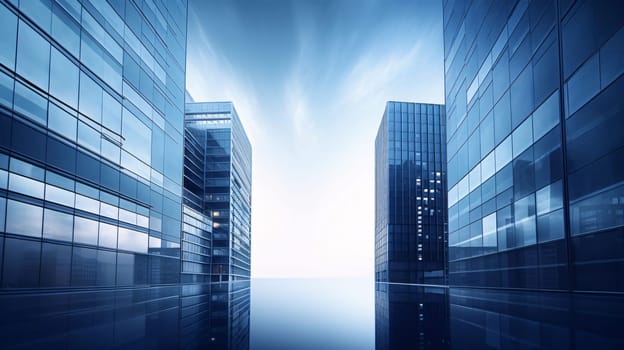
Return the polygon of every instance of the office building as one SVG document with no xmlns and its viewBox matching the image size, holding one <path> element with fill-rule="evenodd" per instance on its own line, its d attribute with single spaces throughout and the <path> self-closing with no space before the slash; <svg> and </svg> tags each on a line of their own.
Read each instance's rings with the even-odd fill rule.
<svg viewBox="0 0 624 350">
<path fill-rule="evenodd" d="M 559 290 L 624 292 L 624 280 L 620 277 L 624 264 L 624 136 L 624 76 L 624 6 L 618 1 L 475 1 L 444 1 L 444 32 L 447 133 L 448 137 L 449 281 L 451 285 Z"/>
<path fill-rule="evenodd" d="M 0 1 L 0 207 L 0 301 L 9 312 L 3 312 L 2 329 L 10 332 L 3 345 L 8 347 L 27 344 L 33 347 L 92 347 L 94 338 L 104 347 L 154 347 L 173 348 L 179 346 L 180 256 L 182 209 L 184 106 L 187 4 L 185 0 L 163 1 L 93 1 Z"/>
<path fill-rule="evenodd" d="M 445 111 L 442 105 L 397 102 L 388 102 L 377 135 L 375 145 L 375 277 L 377 282 L 394 282 L 440 284 L 445 283 L 446 241 L 447 234 L 446 229 L 446 176 Z"/>
<path fill-rule="evenodd" d="M 188 134 L 187 140 L 194 139 L 197 146 L 196 156 L 202 158 L 193 171 L 188 165 L 185 181 L 192 190 L 184 197 L 189 203 L 193 202 L 202 206 L 202 213 L 211 217 L 212 221 L 211 258 L 211 269 L 212 281 L 225 281 L 248 280 L 250 276 L 251 222 L 251 164 L 252 148 L 232 102 L 186 103 L 185 127 Z"/>
</svg>

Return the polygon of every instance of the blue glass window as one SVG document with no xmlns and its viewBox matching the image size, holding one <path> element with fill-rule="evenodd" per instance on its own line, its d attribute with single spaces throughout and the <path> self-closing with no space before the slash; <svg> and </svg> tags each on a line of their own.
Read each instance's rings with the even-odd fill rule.
<svg viewBox="0 0 624 350">
<path fill-rule="evenodd" d="M 72 247 L 68 245 L 55 244 L 44 242 L 42 245 L 41 281 L 40 282 L 42 287 L 58 287 L 69 286 L 70 282 L 71 267 Z"/>
<path fill-rule="evenodd" d="M 117 247 L 117 226 L 112 225 L 105 223 L 100 222 L 99 227 L 99 234 L 98 245 L 101 247 L 116 249 Z"/>
<path fill-rule="evenodd" d="M 560 239 L 564 238 L 564 226 L 563 209 L 559 209 L 550 213 L 538 216 L 537 223 L 537 233 L 539 242 L 542 242 L 551 240 Z"/>
<path fill-rule="evenodd" d="M 495 212 L 487 216 L 483 217 L 482 221 L 483 239 L 483 248 L 493 248 L 494 252 L 497 248 L 498 243 L 497 234 L 497 225 L 496 214 Z"/>
<path fill-rule="evenodd" d="M 46 99 L 21 83 L 17 82 L 15 86 L 14 109 L 18 112 L 23 114 L 35 121 L 36 121 L 46 126 L 47 114 L 47 103 Z"/>
<path fill-rule="evenodd" d="M 123 148 L 133 155 L 147 163 L 151 160 L 151 129 L 144 124 L 131 113 L 128 110 L 124 109 L 123 120 L 123 127 L 122 134 L 125 139 L 123 146 Z"/>
<path fill-rule="evenodd" d="M 102 122 L 104 126 L 113 131 L 121 135 L 121 104 L 108 93 L 104 92 L 103 97 L 103 107 Z"/>
<path fill-rule="evenodd" d="M 86 115 L 97 122 L 101 122 L 102 106 L 102 88 L 88 76 L 82 72 L 80 74 L 80 89 L 79 106 L 80 112 Z"/>
<path fill-rule="evenodd" d="M 97 245 L 98 239 L 98 222 L 88 219 L 76 216 L 74 219 L 74 242 L 78 243 L 82 243 L 94 245 Z"/>
<path fill-rule="evenodd" d="M 50 44 L 30 27 L 30 26 L 20 20 L 19 27 L 17 54 L 16 71 L 27 79 L 46 91 L 48 90 L 50 49 Z"/>
<path fill-rule="evenodd" d="M 117 254 L 113 252 L 101 250 L 97 250 L 97 262 L 96 285 L 115 285 L 116 265 L 116 258 Z"/>
<path fill-rule="evenodd" d="M 515 129 L 512 136 L 513 144 L 513 158 L 517 157 L 529 147 L 533 144 L 533 137 L 532 130 L 533 128 L 531 115 L 522 124 Z"/>
<path fill-rule="evenodd" d="M 497 144 L 505 138 L 511 131 L 511 119 L 510 98 L 509 91 L 503 95 L 503 96 L 497 103 L 494 108 L 494 126 L 495 144 Z"/>
<path fill-rule="evenodd" d="M 537 191 L 536 194 L 537 214 L 540 215 L 550 212 L 557 209 L 561 208 L 563 204 L 563 190 L 562 181 L 560 180 L 545 187 Z"/>
<path fill-rule="evenodd" d="M 67 50 L 77 58 L 79 54 L 80 44 L 80 26 L 56 1 L 53 5 L 52 26 L 52 36 Z"/>
<path fill-rule="evenodd" d="M 78 106 L 79 69 L 64 55 L 54 48 L 53 47 L 51 52 L 50 73 L 50 93 L 62 101 L 75 108 Z"/>
<path fill-rule="evenodd" d="M 499 171 L 512 160 L 512 139 L 511 135 L 508 137 L 496 147 L 495 152 L 496 166 L 496 170 Z"/>
<path fill-rule="evenodd" d="M 559 123 L 560 116 L 559 101 L 559 91 L 557 90 L 541 105 L 533 112 L 533 126 L 534 140 L 538 140 L 555 126 Z"/>
<path fill-rule="evenodd" d="M 77 134 L 77 119 L 73 116 L 68 113 L 64 110 L 52 103 L 49 104 L 48 127 L 51 129 L 66 137 L 70 140 L 75 141 Z"/>
<path fill-rule="evenodd" d="M 514 220 L 511 208 L 511 206 L 508 206 L 501 209 L 496 212 L 497 226 L 497 232 L 498 244 L 499 250 L 502 250 L 513 247 L 513 242 Z"/>
<path fill-rule="evenodd" d="M 522 122 L 527 115 L 534 109 L 533 94 L 532 66 L 528 65 L 520 74 L 517 79 L 513 82 L 510 90 L 511 92 L 511 104 L 512 124 L 512 128 L 514 128 Z"/>
<path fill-rule="evenodd" d="M 73 215 L 68 214 L 48 209 L 45 209 L 43 231 L 43 238 L 72 242 L 73 224 Z"/>
<path fill-rule="evenodd" d="M 100 153 L 100 144 L 101 136 L 99 132 L 81 121 L 78 121 L 78 143 L 88 149 L 98 154 Z"/>
<path fill-rule="evenodd" d="M 0 62 L 11 69 L 14 69 L 16 48 L 17 28 L 17 17 L 2 4 L 0 4 L 0 36 L 3 40 L 0 40 Z"/>
<path fill-rule="evenodd" d="M 483 157 L 490 152 L 493 148 L 495 143 L 494 130 L 494 123 L 493 114 L 489 113 L 482 121 L 480 127 L 480 133 L 479 131 L 481 142 L 480 146 L 481 150 L 481 157 Z"/>
<path fill-rule="evenodd" d="M 621 63 L 624 62 L 624 50 L 621 49 L 624 47 L 624 26 L 600 49 L 600 62 L 601 86 L 605 87 L 618 77 L 624 72 L 624 65 Z"/>
<path fill-rule="evenodd" d="M 41 207 L 36 206 L 13 200 L 7 200 L 7 207 L 6 232 L 28 236 L 37 237 L 41 237 L 43 210 Z"/>
<path fill-rule="evenodd" d="M 5 222 L 6 203 L 6 199 L 0 197 L 0 231 L 4 232 Z M 0 179 L 2 178 L 1 171 L 0 172 Z M 1 179 L 0 182 L 1 184 Z M 0 188 L 2 187 L 1 185 Z"/>
<path fill-rule="evenodd" d="M 0 72 L 0 105 L 4 105 L 10 109 L 13 105 L 14 79 L 10 77 L 2 72 Z"/>
<path fill-rule="evenodd" d="M 37 1 L 20 1 L 20 9 L 40 27 L 43 28 L 44 31 L 49 33 L 51 21 L 51 0 L 39 0 Z"/>
<path fill-rule="evenodd" d="M 515 202 L 514 209 L 516 239 L 515 246 L 523 246 L 533 244 L 536 242 L 536 230 L 535 207 L 535 194 L 531 194 Z"/>
<path fill-rule="evenodd" d="M 96 281 L 97 265 L 96 249 L 85 248 L 74 246 L 73 249 L 72 263 L 71 282 L 72 286 L 90 286 L 95 285 Z"/>
<path fill-rule="evenodd" d="M 40 255 L 41 253 L 41 242 L 6 237 L 4 245 L 4 257 L 2 281 L 3 287 L 14 288 L 37 287 L 39 283 Z"/>
<path fill-rule="evenodd" d="M 572 76 L 566 84 L 566 99 L 567 103 L 566 116 L 568 117 L 574 113 L 600 91 L 600 80 L 599 61 L 598 54 L 595 54 Z"/>
<path fill-rule="evenodd" d="M 9 177 L 9 190 L 20 193 L 30 196 L 43 199 L 44 189 L 44 185 L 42 182 L 26 177 L 13 173 L 11 173 Z"/>
</svg>

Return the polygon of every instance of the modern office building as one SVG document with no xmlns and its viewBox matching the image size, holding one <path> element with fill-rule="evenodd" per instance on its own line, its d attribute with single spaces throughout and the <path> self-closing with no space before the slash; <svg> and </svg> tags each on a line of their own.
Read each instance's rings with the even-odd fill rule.
<svg viewBox="0 0 624 350">
<path fill-rule="evenodd" d="M 179 346 L 180 254 L 182 211 L 184 104 L 187 0 L 161 1 L 94 1 L 0 1 L 0 193 L 0 301 L 4 310 L 0 322 L 5 346 L 60 347 L 92 347 L 94 338 L 103 347 L 156 347 L 173 348 Z"/>
<path fill-rule="evenodd" d="M 445 108 L 440 105 L 399 102 L 388 102 L 377 134 L 375 146 L 375 276 L 377 282 L 393 282 L 443 284 L 446 279 L 445 269 L 447 240 L 446 163 Z"/>
<path fill-rule="evenodd" d="M 448 288 L 442 287 L 429 287 L 403 284 L 381 283 L 376 283 L 375 290 L 375 350 L 406 349 L 450 349 L 449 308 Z"/>
<path fill-rule="evenodd" d="M 195 157 L 202 158 L 193 162 L 199 163 L 186 166 L 185 187 L 191 190 L 185 192 L 185 200 L 190 205 L 199 205 L 203 214 L 212 217 L 211 262 L 212 281 L 225 281 L 248 280 L 250 276 L 251 220 L 251 164 L 252 148 L 232 102 L 186 103 L 185 125 L 187 134 L 187 141 L 193 140 Z"/>
<path fill-rule="evenodd" d="M 444 29 L 446 108 L 448 135 L 449 279 L 451 285 L 560 290 L 624 292 L 624 281 L 621 277 L 624 266 L 624 120 L 624 53 L 624 7 L 620 1 L 525 1 L 475 1 L 444 1 Z"/>
</svg>

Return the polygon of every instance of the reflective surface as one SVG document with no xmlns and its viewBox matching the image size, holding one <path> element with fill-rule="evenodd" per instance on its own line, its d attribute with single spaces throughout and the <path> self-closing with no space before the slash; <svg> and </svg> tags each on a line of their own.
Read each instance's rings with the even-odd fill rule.
<svg viewBox="0 0 624 350">
<path fill-rule="evenodd" d="M 289 279 L 243 282 L 171 285 L 140 288 L 102 288 L 60 293 L 39 289 L 30 293 L 1 292 L 0 297 L 0 335 L 3 349 L 78 348 L 189 349 L 461 349 L 624 349 L 624 333 L 620 330 L 624 320 L 624 296 L 580 293 L 510 291 L 376 283 L 366 280 L 343 280 Z"/>
</svg>

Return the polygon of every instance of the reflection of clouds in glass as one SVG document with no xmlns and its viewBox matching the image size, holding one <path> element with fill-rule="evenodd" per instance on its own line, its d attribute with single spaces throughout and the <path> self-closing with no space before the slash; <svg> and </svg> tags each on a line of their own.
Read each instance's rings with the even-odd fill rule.
<svg viewBox="0 0 624 350">
<path fill-rule="evenodd" d="M 37 237 L 41 237 L 42 226 L 43 208 L 12 200 L 7 200 L 7 209 L 6 232 L 23 235 Z"/>
<path fill-rule="evenodd" d="M 71 242 L 72 241 L 73 223 L 73 216 L 71 215 L 55 211 L 49 209 L 45 209 L 44 220 L 43 237 L 46 238 Z"/>
</svg>

